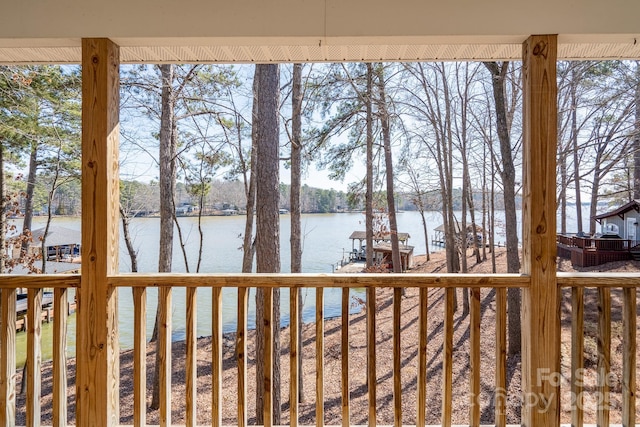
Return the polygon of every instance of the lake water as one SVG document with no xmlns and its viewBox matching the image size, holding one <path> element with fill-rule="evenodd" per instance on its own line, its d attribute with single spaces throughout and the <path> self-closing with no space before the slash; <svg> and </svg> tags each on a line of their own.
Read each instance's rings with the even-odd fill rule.
<svg viewBox="0 0 640 427">
<path fill-rule="evenodd" d="M 339 214 L 302 214 L 303 252 L 303 273 L 331 273 L 335 265 L 351 251 L 353 245 L 348 238 L 354 230 L 364 230 L 365 216 L 361 213 L 343 213 Z M 245 216 L 202 217 L 204 236 L 203 258 L 200 271 L 204 273 L 237 273 L 241 271 L 242 253 L 240 249 L 245 220 Z M 134 218 L 131 224 L 131 233 L 138 256 L 139 272 L 157 272 L 157 261 L 159 249 L 159 218 Z M 131 348 L 133 339 L 133 305 L 131 289 L 121 288 L 119 295 L 120 344 L 123 349 Z M 420 213 L 408 211 L 397 214 L 399 231 L 410 233 L 409 245 L 415 246 L 414 254 L 425 254 L 426 248 Z M 198 236 L 197 219 L 192 217 L 178 218 L 186 241 L 187 255 L 191 272 L 195 272 Z M 185 339 L 185 288 L 175 288 L 173 292 L 173 340 Z M 207 289 L 198 289 L 198 336 L 211 335 L 211 291 Z M 223 289 L 223 332 L 236 331 L 237 293 L 236 289 Z M 290 215 L 281 215 L 280 234 L 281 272 L 289 272 L 290 258 L 289 242 L 290 232 Z M 339 316 L 341 308 L 341 289 L 326 289 L 325 294 L 325 317 Z M 302 292 L 303 300 L 303 322 L 313 322 L 315 314 L 315 290 L 305 288 Z M 156 289 L 149 287 L 147 306 L 147 335 L 151 335 L 157 302 Z M 176 232 L 172 266 L 174 272 L 185 272 L 186 268 Z M 80 218 L 58 217 L 52 221 L 56 225 L 80 230 Z M 430 239 L 433 229 L 443 222 L 440 212 L 428 212 L 426 216 Z M 282 289 L 282 326 L 289 324 L 288 289 Z M 130 262 L 121 236 L 120 272 L 130 272 Z M 254 324 L 255 294 L 252 290 L 249 300 L 249 326 Z M 69 344 L 71 354 L 75 343 L 75 318 L 70 319 Z M 36 217 L 34 221 L 33 229 L 44 226 L 45 218 Z M 364 300 L 364 290 L 353 289 L 352 296 Z M 496 228 L 496 240 L 504 242 L 503 230 Z M 355 298 L 352 310 L 360 310 Z M 48 325 L 43 325 L 43 335 L 47 335 Z"/>
</svg>

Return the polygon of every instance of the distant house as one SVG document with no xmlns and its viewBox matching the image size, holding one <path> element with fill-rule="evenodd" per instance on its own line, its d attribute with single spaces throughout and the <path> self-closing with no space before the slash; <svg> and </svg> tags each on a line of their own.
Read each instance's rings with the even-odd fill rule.
<svg viewBox="0 0 640 427">
<path fill-rule="evenodd" d="M 31 240 L 29 243 L 28 250 L 30 254 L 40 254 L 42 241 L 45 240 L 46 250 L 46 256 L 48 261 L 69 261 L 80 256 L 81 239 L 81 235 L 80 231 L 58 226 L 51 226 L 48 231 L 46 238 L 44 236 L 45 228 L 36 229 L 31 232 Z M 12 243 L 10 238 L 9 242 L 11 246 L 11 253 L 13 258 L 18 258 L 20 255 L 21 243 Z"/>
<path fill-rule="evenodd" d="M 640 222 L 640 200 L 633 200 L 618 208 L 613 210 L 593 217 L 600 225 L 601 230 L 598 234 L 603 236 L 615 234 L 624 239 L 631 241 L 631 246 L 637 246 L 640 242 L 640 234 L 638 229 Z"/>
<path fill-rule="evenodd" d="M 557 235 L 557 251 L 559 257 L 570 259 L 574 267 L 590 267 L 610 262 L 631 259 L 640 259 L 640 250 L 639 246 L 640 200 L 633 200 L 616 209 L 593 217 L 600 225 L 600 231 L 593 236 L 581 235 Z"/>
</svg>

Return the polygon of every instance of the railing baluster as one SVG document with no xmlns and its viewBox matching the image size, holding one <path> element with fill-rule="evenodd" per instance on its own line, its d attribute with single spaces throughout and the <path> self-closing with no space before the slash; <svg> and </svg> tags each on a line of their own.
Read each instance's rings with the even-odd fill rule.
<svg viewBox="0 0 640 427">
<path fill-rule="evenodd" d="M 571 414 L 572 427 L 581 427 L 584 421 L 583 398 L 584 342 L 584 289 L 581 287 L 572 287 L 571 292 L 572 307 L 571 314 L 571 339 L 572 343 L 571 354 L 571 399 L 572 403 Z"/>
<path fill-rule="evenodd" d="M 597 412 L 597 423 L 600 427 L 609 425 L 609 414 L 610 400 L 609 389 L 610 357 L 611 335 L 611 299 L 610 288 L 599 288 L 599 294 L 598 309 L 599 313 L 598 322 L 598 359 L 597 366 L 598 388 L 599 398 L 597 399 L 599 406 Z"/>
<path fill-rule="evenodd" d="M 290 288 L 290 394 L 289 398 L 290 402 L 290 427 L 298 427 L 299 409 L 299 370 L 298 372 L 300 354 L 298 353 L 299 339 L 299 331 L 300 326 L 298 321 L 299 311 L 298 299 L 300 290 L 296 287 Z"/>
<path fill-rule="evenodd" d="M 53 349 L 52 355 L 53 361 L 53 425 L 57 427 L 62 427 L 67 425 L 67 360 L 66 354 L 68 303 L 67 297 L 68 293 L 67 288 L 54 288 L 54 302 Z"/>
<path fill-rule="evenodd" d="M 264 340 L 265 344 L 264 353 L 264 383 L 265 387 L 263 401 L 264 427 L 272 427 L 273 423 L 273 402 L 272 398 L 273 386 L 273 358 L 280 355 L 273 355 L 273 288 L 268 287 L 263 290 L 264 294 Z M 260 320 L 256 318 L 256 323 Z"/>
<path fill-rule="evenodd" d="M 246 343 L 248 288 L 244 287 L 239 287 L 238 292 L 237 311 L 238 315 L 236 343 L 236 353 L 238 373 L 238 394 L 237 417 L 238 427 L 247 427 L 247 366 L 246 361 L 247 343 Z"/>
<path fill-rule="evenodd" d="M 494 392 L 495 408 L 495 421 L 496 427 L 506 427 L 506 328 L 507 312 L 506 289 L 499 287 L 496 291 L 496 333 L 495 370 L 495 388 Z"/>
<path fill-rule="evenodd" d="M 623 291 L 623 367 L 622 398 L 623 402 L 622 413 L 622 424 L 626 426 L 632 426 L 636 424 L 635 416 L 636 406 L 636 356 L 637 306 L 636 302 L 637 296 L 637 288 L 625 288 Z"/>
<path fill-rule="evenodd" d="M 186 317 L 186 352 L 185 369 L 186 377 L 185 381 L 186 393 L 186 425 L 190 427 L 195 427 L 197 422 L 197 412 L 196 408 L 197 396 L 197 288 L 193 287 L 187 287 L 185 291 Z"/>
<path fill-rule="evenodd" d="M 16 353 L 15 349 L 16 343 L 16 289 L 3 288 L 1 292 L 0 313 L 1 313 L 0 360 L 0 425 L 8 426 L 15 423 L 16 371 L 15 367 L 16 361 Z"/>
<path fill-rule="evenodd" d="M 160 306 L 158 322 L 158 361 L 160 365 L 158 370 L 159 398 L 160 405 L 159 409 L 160 427 L 171 427 L 171 364 L 171 351 L 172 345 L 171 341 L 172 329 L 172 287 L 159 287 L 159 302 Z"/>
<path fill-rule="evenodd" d="M 451 426 L 452 410 L 452 372 L 453 334 L 453 321 L 455 288 L 447 288 L 445 292 L 444 334 L 443 353 L 443 366 L 442 397 L 442 426 Z"/>
<path fill-rule="evenodd" d="M 27 328 L 27 349 L 26 362 L 27 368 L 26 377 L 26 423 L 28 427 L 35 426 L 39 426 L 41 421 L 41 405 L 40 401 L 41 393 L 41 337 L 42 289 L 28 289 Z"/>
<path fill-rule="evenodd" d="M 424 427 L 426 423 L 426 392 L 427 370 L 427 349 L 428 327 L 427 319 L 428 303 L 428 288 L 420 288 L 419 293 L 420 302 L 419 309 L 419 337 L 418 360 L 417 396 L 417 427 Z"/>
<path fill-rule="evenodd" d="M 324 425 L 324 347 L 324 320 L 323 316 L 324 308 L 324 288 L 320 287 L 316 289 L 316 374 L 316 426 L 321 427 Z"/>
<path fill-rule="evenodd" d="M 349 345 L 349 324 L 350 318 L 349 314 L 350 304 L 350 290 L 347 288 L 342 288 L 342 305 L 341 344 L 341 352 L 342 388 L 341 392 L 342 396 L 342 427 L 350 427 L 350 402 L 349 379 L 349 356 L 350 352 Z"/>
<path fill-rule="evenodd" d="M 367 309 L 367 382 L 369 398 L 368 403 L 368 426 L 371 427 L 375 426 L 377 422 L 376 407 L 376 383 L 377 379 L 376 370 L 376 287 L 367 287 L 366 305 Z"/>
<path fill-rule="evenodd" d="M 470 393 L 470 425 L 476 426 L 480 424 L 480 362 L 481 358 L 480 353 L 480 335 L 481 331 L 480 302 L 480 288 L 471 288 L 470 291 L 471 296 L 470 300 Z"/>
<path fill-rule="evenodd" d="M 219 286 L 212 289 L 212 427 L 220 427 L 222 424 L 222 332 L 222 290 Z"/>
<path fill-rule="evenodd" d="M 134 311 L 134 379 L 134 403 L 133 407 L 134 427 L 142 427 L 146 425 L 146 362 L 147 348 L 146 329 L 147 295 L 146 288 L 142 287 L 133 287 Z"/>
<path fill-rule="evenodd" d="M 402 391 L 401 368 L 402 361 L 401 346 L 401 310 L 402 288 L 396 287 L 393 292 L 393 377 L 394 427 L 400 427 L 402 424 Z"/>
</svg>

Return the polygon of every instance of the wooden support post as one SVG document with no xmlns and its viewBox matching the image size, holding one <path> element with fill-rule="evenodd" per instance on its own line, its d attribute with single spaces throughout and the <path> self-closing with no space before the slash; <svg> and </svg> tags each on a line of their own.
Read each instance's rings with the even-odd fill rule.
<svg viewBox="0 0 640 427">
<path fill-rule="evenodd" d="M 15 365 L 16 333 L 16 302 L 17 294 L 16 289 L 3 288 L 1 292 L 0 299 L 0 367 L 1 371 L 0 376 L 0 425 L 8 426 L 15 422 L 15 416 L 16 410 L 15 405 L 16 369 Z"/>
<path fill-rule="evenodd" d="M 119 196 L 118 156 L 119 142 L 119 47 L 108 39 L 82 39 L 82 250 L 81 285 L 79 291 L 77 342 L 77 424 L 85 426 L 103 426 L 119 424 L 118 394 L 119 390 L 119 354 L 117 324 L 117 290 L 107 284 L 107 276 L 118 273 L 118 218 Z"/>
<path fill-rule="evenodd" d="M 553 35 L 529 36 L 523 45 L 523 214 L 523 273 L 530 276 L 530 286 L 523 289 L 522 310 L 522 387 L 523 396 L 522 423 L 526 426 L 558 426 L 560 421 L 559 392 L 559 303 L 556 276 L 556 178 L 557 122 L 557 89 L 556 76 L 557 36 Z"/>
</svg>

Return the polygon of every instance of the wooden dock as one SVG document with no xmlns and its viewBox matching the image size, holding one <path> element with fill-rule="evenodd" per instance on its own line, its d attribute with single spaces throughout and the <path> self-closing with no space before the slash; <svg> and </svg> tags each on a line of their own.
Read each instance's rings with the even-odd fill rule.
<svg viewBox="0 0 640 427">
<path fill-rule="evenodd" d="M 53 304 L 47 306 L 42 308 L 41 319 L 41 323 L 50 323 L 54 318 L 54 309 Z M 24 332 L 26 329 L 26 312 L 24 313 L 20 313 L 17 315 L 16 326 L 16 331 Z M 76 312 L 77 308 L 77 304 L 74 300 L 73 302 L 67 302 L 67 315 L 70 315 Z"/>
</svg>

